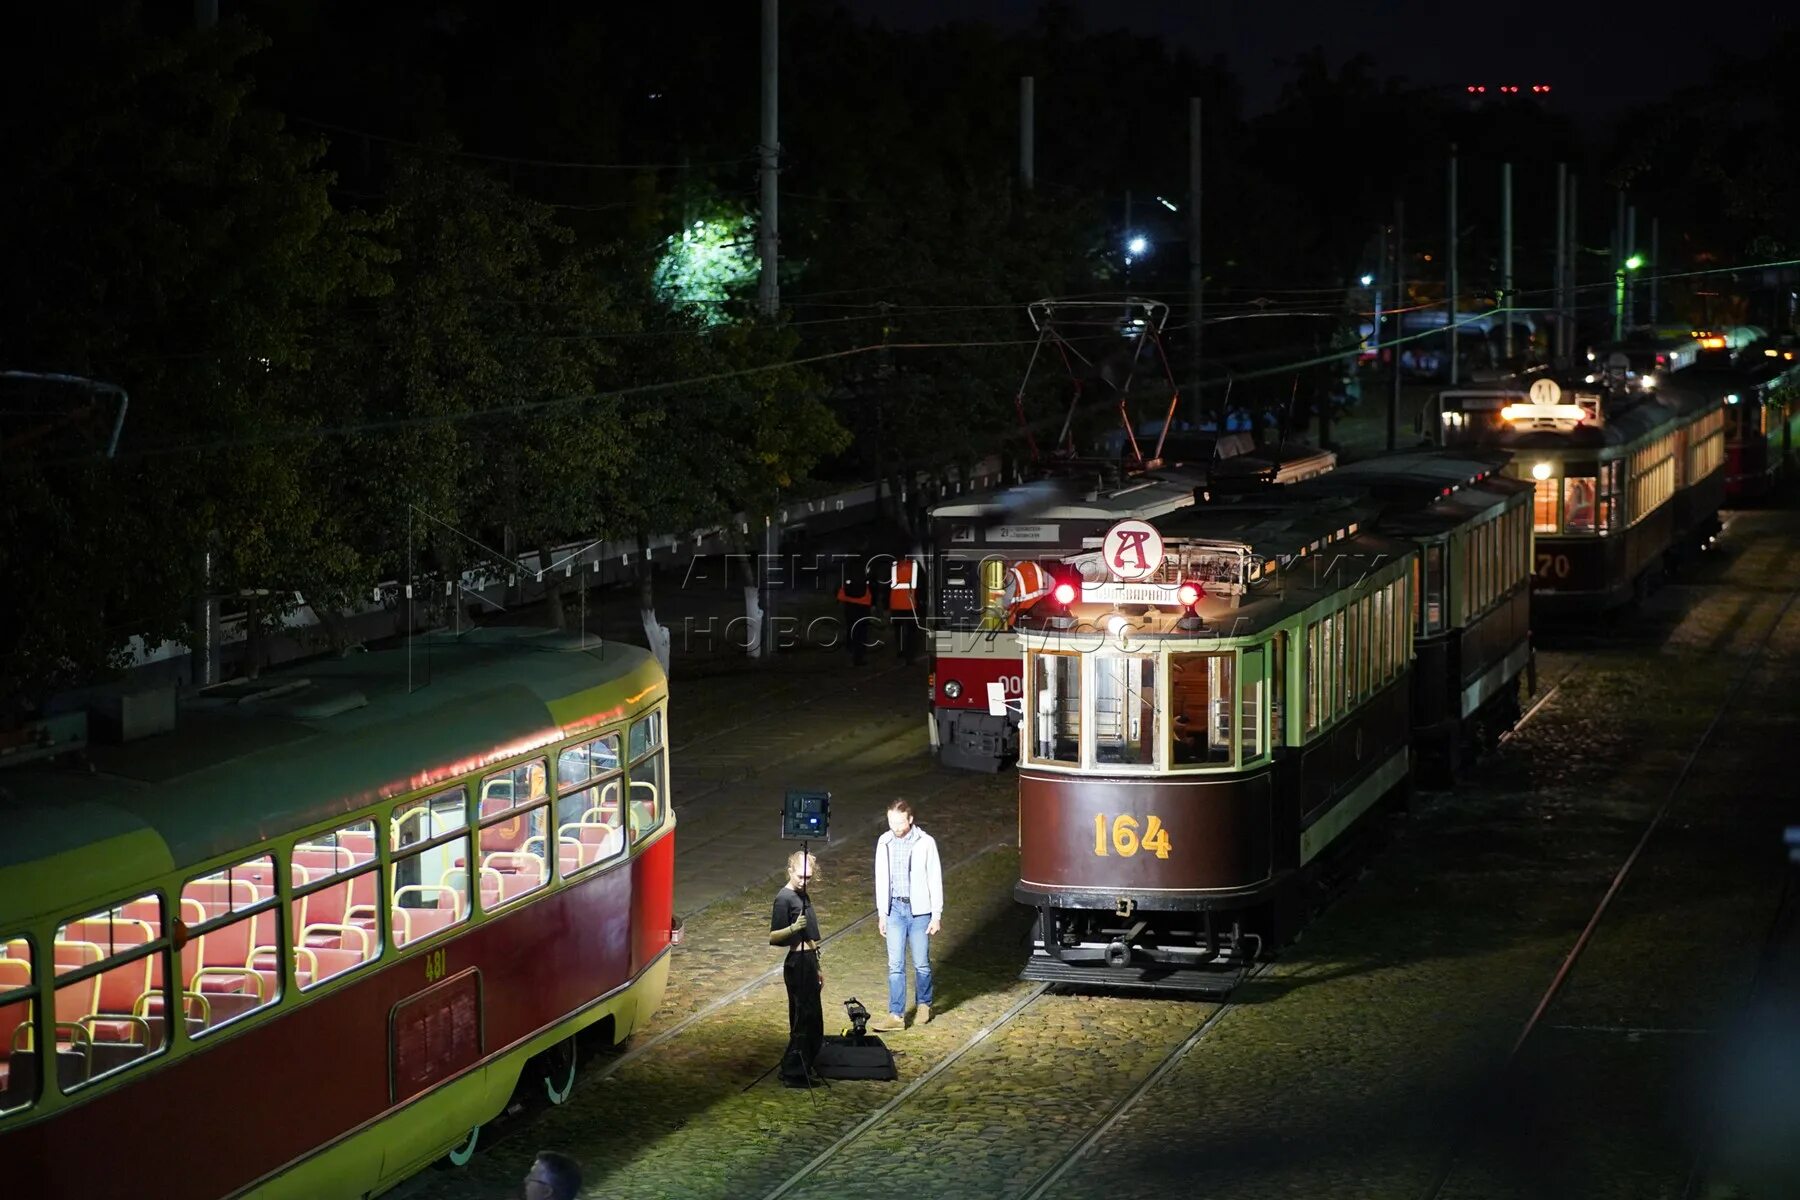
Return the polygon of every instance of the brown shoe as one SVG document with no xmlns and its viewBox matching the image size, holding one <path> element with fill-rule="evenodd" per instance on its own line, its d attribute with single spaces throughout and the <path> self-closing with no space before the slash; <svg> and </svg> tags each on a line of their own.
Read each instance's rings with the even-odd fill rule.
<svg viewBox="0 0 1800 1200">
<path fill-rule="evenodd" d="M 919 1004 L 916 1009 L 914 1019 L 914 1025 L 923 1025 L 930 1022 L 932 1015 L 931 1006 L 927 1004 Z"/>
<path fill-rule="evenodd" d="M 868 1026 L 871 1031 L 878 1032 L 888 1032 L 901 1031 L 906 1027 L 903 1017 L 889 1013 L 884 1013 L 871 1021 Z"/>
</svg>

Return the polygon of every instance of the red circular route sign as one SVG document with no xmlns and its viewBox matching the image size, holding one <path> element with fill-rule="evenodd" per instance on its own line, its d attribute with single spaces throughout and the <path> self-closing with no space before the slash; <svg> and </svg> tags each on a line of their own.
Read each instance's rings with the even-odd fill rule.
<svg viewBox="0 0 1800 1200">
<path fill-rule="evenodd" d="M 1129 519 L 1115 524 L 1106 534 L 1103 545 L 1103 556 L 1106 567 L 1115 578 L 1125 582 L 1139 582 L 1150 578 L 1163 563 L 1163 546 L 1161 536 L 1153 526 L 1143 520 Z"/>
</svg>

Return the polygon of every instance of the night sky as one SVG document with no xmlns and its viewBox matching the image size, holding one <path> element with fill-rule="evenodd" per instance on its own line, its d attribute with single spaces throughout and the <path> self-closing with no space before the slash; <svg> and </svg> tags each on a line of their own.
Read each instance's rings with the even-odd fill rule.
<svg viewBox="0 0 1800 1200">
<path fill-rule="evenodd" d="M 1766 0 L 1715 6 L 1659 0 L 1559 0 L 1530 4 L 1384 0 L 1380 3 L 1309 0 L 1256 3 L 1226 0 L 1069 0 L 1090 31 L 1122 27 L 1148 34 L 1160 34 L 1206 58 L 1222 52 L 1244 83 L 1250 116 L 1273 104 L 1287 74 L 1282 61 L 1315 45 L 1326 49 L 1335 64 L 1361 51 L 1375 59 L 1378 71 L 1425 84 L 1460 87 L 1470 83 L 1552 83 L 1557 106 L 1584 119 L 1603 118 L 1705 79 L 1722 51 L 1752 52 L 1775 31 L 1800 25 L 1794 6 Z M 899 28 L 925 28 L 951 19 L 984 20 L 1007 27 L 1028 25 L 1040 6 L 1031 0 L 844 0 L 850 10 Z"/>
</svg>

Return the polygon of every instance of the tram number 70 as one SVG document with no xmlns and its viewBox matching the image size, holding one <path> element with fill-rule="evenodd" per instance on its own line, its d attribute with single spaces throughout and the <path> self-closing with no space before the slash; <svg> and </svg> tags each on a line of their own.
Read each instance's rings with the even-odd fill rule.
<svg viewBox="0 0 1800 1200">
<path fill-rule="evenodd" d="M 1122 857 L 1132 857 L 1142 850 L 1153 852 L 1160 859 L 1168 859 L 1170 852 L 1169 834 L 1157 816 L 1149 815 L 1141 839 L 1139 833 L 1140 822 L 1134 816 L 1121 814 L 1110 819 L 1110 840 L 1113 852 Z M 1095 828 L 1094 853 L 1101 857 L 1108 856 L 1107 842 L 1108 818 L 1105 813 L 1096 813 L 1094 818 Z"/>
<path fill-rule="evenodd" d="M 1536 557 L 1536 573 L 1539 577 L 1547 579 L 1551 578 L 1564 579 L 1568 578 L 1571 568 L 1569 557 L 1564 554 L 1539 553 Z"/>
<path fill-rule="evenodd" d="M 425 976 L 428 983 L 443 979 L 447 974 L 447 957 L 445 948 L 439 948 L 426 954 L 424 959 L 425 967 Z"/>
</svg>

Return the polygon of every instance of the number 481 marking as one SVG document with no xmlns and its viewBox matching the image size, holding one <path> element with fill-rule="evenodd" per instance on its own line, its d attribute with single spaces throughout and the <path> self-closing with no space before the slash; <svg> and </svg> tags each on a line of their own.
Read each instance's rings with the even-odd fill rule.
<svg viewBox="0 0 1800 1200">
<path fill-rule="evenodd" d="M 1169 835 L 1158 816 L 1150 815 L 1140 839 L 1138 819 L 1126 813 L 1112 818 L 1110 822 L 1112 851 L 1123 858 L 1136 855 L 1140 849 L 1152 852 L 1160 859 L 1169 859 L 1170 849 Z M 1101 857 L 1108 856 L 1107 841 L 1108 818 L 1106 814 L 1096 812 L 1094 853 Z"/>
</svg>

